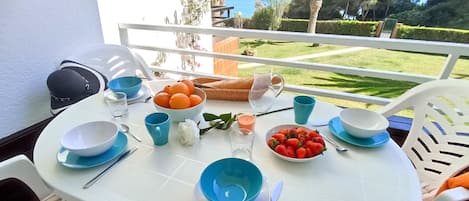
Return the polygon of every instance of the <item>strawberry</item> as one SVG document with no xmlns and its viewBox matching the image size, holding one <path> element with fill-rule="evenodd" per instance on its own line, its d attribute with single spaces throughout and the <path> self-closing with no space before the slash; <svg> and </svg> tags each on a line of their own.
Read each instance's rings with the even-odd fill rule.
<svg viewBox="0 0 469 201">
<path fill-rule="evenodd" d="M 311 140 L 308 140 L 304 143 L 305 147 L 306 147 L 310 149 L 312 149 L 313 143 L 315 143 Z"/>
<path fill-rule="evenodd" d="M 320 136 L 317 130 L 311 130 L 313 131 L 309 131 L 308 136 L 309 137 L 312 139 L 312 138 L 316 137 L 320 137 Z"/>
<path fill-rule="evenodd" d="M 296 132 L 296 128 L 292 127 L 293 128 L 290 128 L 288 133 L 291 134 L 298 134 Z"/>
<path fill-rule="evenodd" d="M 314 136 L 313 141 L 321 144 L 325 147 L 325 143 L 322 137 L 318 136 L 320 137 L 315 137 Z"/>
<path fill-rule="evenodd" d="M 279 146 L 278 144 L 275 148 L 275 152 L 279 153 L 281 155 L 287 156 L 287 153 L 285 145 L 281 144 Z"/>
<path fill-rule="evenodd" d="M 307 147 L 306 149 L 305 147 L 306 152 L 305 157 L 308 158 L 312 157 L 313 155 L 311 149 Z"/>
<path fill-rule="evenodd" d="M 286 129 L 281 129 L 277 132 L 284 135 L 287 135 L 288 134 L 288 130 Z"/>
<path fill-rule="evenodd" d="M 286 155 L 289 157 L 294 158 L 296 157 L 295 152 L 295 148 L 292 146 L 287 146 L 286 151 Z"/>
<path fill-rule="evenodd" d="M 297 149 L 296 150 L 296 154 L 297 158 L 305 158 L 306 154 L 306 149 L 302 147 L 301 147 Z"/>
<path fill-rule="evenodd" d="M 296 133 L 299 134 L 306 134 L 307 133 L 306 129 L 302 127 L 298 127 L 296 130 Z"/>
<path fill-rule="evenodd" d="M 300 143 L 299 139 L 295 138 L 290 138 L 286 140 L 285 143 L 286 145 L 294 147 L 294 148 L 299 147 Z"/>
<path fill-rule="evenodd" d="M 280 144 L 278 140 L 275 138 L 271 137 L 268 141 L 268 143 L 267 141 L 269 147 L 271 147 L 274 151 L 275 149 L 275 147 Z"/>
<path fill-rule="evenodd" d="M 277 139 L 277 140 L 280 144 L 284 143 L 285 139 L 285 135 L 278 133 L 275 134 L 271 136 L 276 139 Z"/>
<path fill-rule="evenodd" d="M 324 149 L 324 146 L 323 145 L 319 143 L 313 142 L 312 146 L 308 148 L 310 148 L 312 152 L 313 157 L 314 156 L 315 156 L 319 154 L 321 154 Z"/>
</svg>

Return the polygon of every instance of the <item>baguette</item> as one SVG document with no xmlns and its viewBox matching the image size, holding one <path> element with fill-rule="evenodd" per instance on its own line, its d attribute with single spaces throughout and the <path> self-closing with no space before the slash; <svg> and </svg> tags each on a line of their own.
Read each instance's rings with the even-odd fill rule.
<svg viewBox="0 0 469 201">
<path fill-rule="evenodd" d="M 241 79 L 225 80 L 221 80 L 213 82 L 205 83 L 204 85 L 212 88 L 227 89 L 250 89 L 252 85 L 253 81 L 253 79 L 251 78 L 244 78 L 246 79 Z"/>
<path fill-rule="evenodd" d="M 192 81 L 199 84 L 206 88 L 228 89 L 251 89 L 253 82 L 253 78 L 246 78 L 227 80 L 218 80 L 211 78 L 199 78 Z M 281 81 L 280 77 L 275 76 L 273 77 L 272 78 L 272 84 L 277 84 L 281 82 Z"/>
</svg>

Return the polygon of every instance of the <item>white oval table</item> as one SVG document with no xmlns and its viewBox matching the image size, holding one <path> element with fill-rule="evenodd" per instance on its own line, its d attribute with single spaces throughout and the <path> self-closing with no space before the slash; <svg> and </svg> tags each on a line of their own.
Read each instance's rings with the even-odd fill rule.
<svg viewBox="0 0 469 201">
<path fill-rule="evenodd" d="M 213 161 L 231 156 L 228 132 L 214 129 L 204 135 L 200 141 L 193 146 L 182 146 L 177 139 L 177 124 L 172 122 L 169 143 L 163 146 L 154 146 L 144 124 L 144 117 L 148 114 L 156 111 L 151 102 L 133 104 L 129 106 L 129 124 L 133 133 L 143 138 L 143 143 L 137 143 L 130 135 L 128 147 L 139 146 L 138 150 L 115 166 L 95 184 L 88 189 L 81 189 L 83 185 L 109 164 L 89 169 L 71 169 L 63 166 L 57 162 L 57 153 L 61 146 L 60 140 L 65 131 L 81 123 L 98 120 L 111 120 L 110 115 L 104 103 L 102 94 L 97 94 L 82 101 L 58 115 L 41 133 L 34 148 L 34 161 L 40 175 L 59 195 L 68 200 L 112 201 L 125 200 L 145 201 L 165 200 L 194 200 L 194 188 L 204 168 Z M 419 181 L 413 166 L 399 146 L 391 140 L 380 148 L 360 148 L 341 141 L 330 134 L 326 126 L 318 127 L 319 131 L 335 140 L 349 149 L 348 153 L 338 153 L 331 144 L 326 144 L 328 149 L 323 156 L 306 163 L 292 163 L 278 158 L 270 152 L 264 142 L 265 134 L 270 128 L 282 124 L 293 124 L 293 109 L 257 118 L 253 156 L 253 161 L 260 169 L 271 185 L 279 180 L 285 183 L 279 200 L 290 201 L 308 200 L 333 201 L 414 201 L 421 200 Z M 250 111 L 248 102 L 238 102 L 207 100 L 204 112 L 219 114 L 229 112 Z M 330 104 L 318 101 L 306 127 L 316 122 L 324 122 L 337 115 L 340 109 Z M 292 96 L 283 94 L 272 109 L 292 105 Z M 160 86 L 157 82 L 152 84 L 153 89 L 164 86 L 163 81 Z"/>
</svg>

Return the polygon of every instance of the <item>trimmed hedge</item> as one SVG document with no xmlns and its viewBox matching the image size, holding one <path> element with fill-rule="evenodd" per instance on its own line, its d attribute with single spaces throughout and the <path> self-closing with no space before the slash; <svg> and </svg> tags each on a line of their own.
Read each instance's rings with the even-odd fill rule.
<svg viewBox="0 0 469 201">
<path fill-rule="evenodd" d="M 448 42 L 469 43 L 469 30 L 442 28 L 424 27 L 416 26 L 400 25 L 397 31 L 396 38 L 405 39 L 436 41 Z M 362 36 L 367 36 L 376 37 L 376 30 L 379 22 L 371 21 L 361 21 L 340 20 L 336 21 L 317 21 L 316 33 Z M 306 32 L 308 23 L 308 20 L 302 19 L 283 19 L 279 31 Z M 243 28 L 253 29 L 253 26 L 249 18 L 244 18 Z"/>
<path fill-rule="evenodd" d="M 397 32 L 397 38 L 406 39 L 424 40 L 433 41 L 453 42 L 464 43 L 469 43 L 469 30 L 464 30 L 444 28 L 423 27 L 415 26 L 401 25 Z"/>
<path fill-rule="evenodd" d="M 373 22 L 369 21 L 361 22 L 363 21 L 340 20 L 329 20 L 327 21 L 318 21 L 316 25 L 316 33 L 329 34 L 347 35 L 362 36 L 376 36 L 376 29 L 379 23 L 380 22 Z M 279 30 L 283 31 L 306 32 L 308 24 L 308 20 L 300 19 L 283 19 L 281 26 Z"/>
</svg>

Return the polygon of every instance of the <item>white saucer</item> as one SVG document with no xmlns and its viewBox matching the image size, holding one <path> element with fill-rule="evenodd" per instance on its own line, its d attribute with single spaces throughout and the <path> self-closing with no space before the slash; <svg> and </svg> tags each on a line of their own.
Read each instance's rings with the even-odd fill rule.
<svg viewBox="0 0 469 201">
<path fill-rule="evenodd" d="M 254 201 L 270 201 L 270 199 L 269 194 L 270 194 L 267 182 L 266 181 L 266 177 L 264 177 L 261 191 Z M 200 181 L 196 183 L 194 190 L 194 201 L 208 201 L 201 191 L 200 185 Z"/>
<path fill-rule="evenodd" d="M 148 97 L 145 95 L 149 95 L 149 91 L 147 86 L 143 85 L 142 86 L 141 88 L 136 95 L 132 97 L 128 97 L 127 100 L 128 103 L 130 103 L 140 99 L 143 97 Z"/>
</svg>

